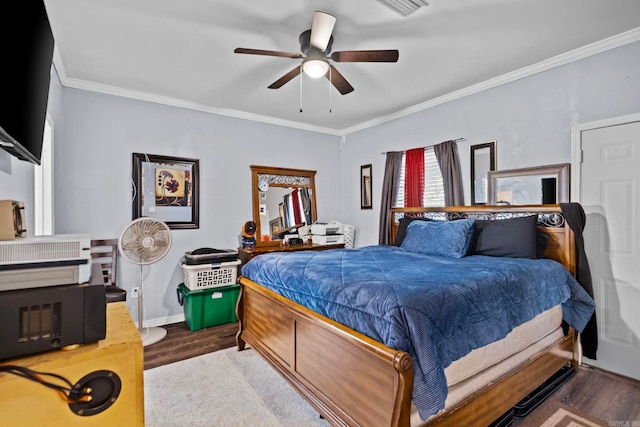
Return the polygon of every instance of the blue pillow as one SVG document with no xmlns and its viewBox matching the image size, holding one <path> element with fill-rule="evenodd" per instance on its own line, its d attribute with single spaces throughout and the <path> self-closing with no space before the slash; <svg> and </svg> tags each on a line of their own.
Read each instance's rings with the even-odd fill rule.
<svg viewBox="0 0 640 427">
<path fill-rule="evenodd" d="M 409 224 L 414 221 L 431 221 L 427 218 L 420 218 L 404 217 L 399 220 L 399 224 L 394 242 L 393 243 L 394 246 L 400 247 L 406 235 L 406 230 Z"/>
<path fill-rule="evenodd" d="M 474 229 L 474 220 L 470 219 L 463 219 L 452 221 L 413 221 L 407 227 L 406 237 L 400 246 L 408 251 L 432 255 L 455 258 L 460 258 L 466 255 Z"/>
</svg>

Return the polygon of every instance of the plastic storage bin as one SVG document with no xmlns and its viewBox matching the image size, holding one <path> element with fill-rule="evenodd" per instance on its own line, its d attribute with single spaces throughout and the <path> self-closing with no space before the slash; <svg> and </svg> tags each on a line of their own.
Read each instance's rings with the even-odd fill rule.
<svg viewBox="0 0 640 427">
<path fill-rule="evenodd" d="M 235 261 L 208 264 L 194 265 L 188 265 L 183 262 L 180 263 L 184 274 L 184 285 L 190 290 L 197 290 L 209 288 L 225 286 L 237 283 L 237 277 L 238 265 L 241 263 L 239 259 L 233 260 Z"/>
<path fill-rule="evenodd" d="M 177 290 L 179 303 L 184 307 L 185 320 L 190 330 L 194 331 L 213 326 L 237 321 L 236 312 L 236 305 L 240 290 L 240 285 L 236 284 L 228 286 L 212 288 L 194 291 L 190 291 L 184 284 L 180 284 Z"/>
</svg>

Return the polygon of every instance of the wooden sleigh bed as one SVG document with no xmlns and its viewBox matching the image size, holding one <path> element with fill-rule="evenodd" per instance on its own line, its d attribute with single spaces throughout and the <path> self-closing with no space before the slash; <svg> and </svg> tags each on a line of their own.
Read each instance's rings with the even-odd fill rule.
<svg viewBox="0 0 640 427">
<path fill-rule="evenodd" d="M 239 330 L 237 337 L 238 350 L 243 350 L 248 344 L 286 379 L 332 426 L 393 426 L 408 427 L 416 424 L 412 412 L 413 364 L 408 353 L 390 348 L 368 337 L 314 312 L 244 277 L 240 277 L 241 292 L 237 307 Z M 503 415 L 560 369 L 568 365 L 577 366 L 578 353 L 575 349 L 575 332 L 571 329 L 569 334 L 561 337 L 510 369 L 487 381 L 480 390 L 473 391 L 419 425 L 448 426 L 474 425 L 487 426 Z M 539 219 L 538 228 L 550 236 L 544 256 L 560 262 L 574 275 L 576 254 L 573 233 L 564 219 L 559 205 L 530 206 L 468 206 L 462 207 L 393 209 L 394 220 L 390 230 L 390 242 L 394 241 L 398 228 L 398 219 L 404 215 L 421 216 L 444 216 L 448 219 L 466 218 L 481 219 L 537 214 Z"/>
</svg>

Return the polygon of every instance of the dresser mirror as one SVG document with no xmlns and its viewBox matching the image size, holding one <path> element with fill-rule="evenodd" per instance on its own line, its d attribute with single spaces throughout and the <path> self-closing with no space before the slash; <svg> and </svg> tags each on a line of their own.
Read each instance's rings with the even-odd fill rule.
<svg viewBox="0 0 640 427">
<path fill-rule="evenodd" d="M 554 204 L 570 202 L 570 164 L 563 164 L 508 170 L 488 172 L 489 186 L 489 203 L 493 205 L 516 205 L 539 204 Z"/>
<path fill-rule="evenodd" d="M 315 177 L 316 171 L 275 167 L 251 165 L 252 179 L 253 220 L 256 224 L 256 246 L 279 245 L 286 234 L 296 234 L 299 227 L 312 224 L 317 218 L 315 190 Z"/>
</svg>

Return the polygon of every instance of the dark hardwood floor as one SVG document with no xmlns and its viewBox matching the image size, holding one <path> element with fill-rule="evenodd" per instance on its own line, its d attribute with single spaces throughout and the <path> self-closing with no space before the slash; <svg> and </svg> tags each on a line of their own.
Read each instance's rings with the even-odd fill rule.
<svg viewBox="0 0 640 427">
<path fill-rule="evenodd" d="M 610 426 L 627 427 L 640 426 L 640 381 L 621 376 L 584 365 L 578 368 L 578 372 L 556 390 L 548 399 L 552 399 L 573 407 L 587 414 L 607 422 Z M 514 419 L 512 426 L 516 427 L 522 422 Z"/>
<path fill-rule="evenodd" d="M 611 426 L 640 427 L 640 381 L 635 380 L 583 365 L 575 375 L 557 389 L 549 398 L 574 407 L 584 413 L 609 422 Z M 238 329 L 238 323 L 229 323 L 191 332 L 184 322 L 164 326 L 168 334 L 162 341 L 144 348 L 144 368 L 148 369 L 211 352 L 235 346 L 235 335 Z M 513 420 L 512 426 L 517 427 L 521 421 Z"/>
<path fill-rule="evenodd" d="M 160 342 L 144 347 L 144 370 L 149 369 L 170 363 L 193 357 L 231 347 L 236 346 L 235 336 L 238 331 L 238 323 L 236 322 L 219 325 L 191 332 L 184 321 L 164 326 L 162 327 L 167 330 L 167 336 Z"/>
</svg>

